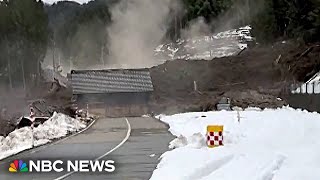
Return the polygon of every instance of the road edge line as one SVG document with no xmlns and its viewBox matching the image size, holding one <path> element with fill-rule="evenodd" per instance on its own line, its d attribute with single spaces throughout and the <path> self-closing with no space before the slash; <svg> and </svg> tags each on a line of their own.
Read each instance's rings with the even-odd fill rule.
<svg viewBox="0 0 320 180">
<path fill-rule="evenodd" d="M 99 160 L 103 158 L 109 154 L 113 152 L 122 146 L 129 138 L 131 134 L 131 124 L 130 124 L 128 119 L 126 118 L 125 118 L 127 125 L 128 128 L 127 133 L 124 139 L 115 147 L 109 151 L 99 157 L 94 160 L 95 161 Z M 74 171 L 72 172 L 70 172 L 64 175 L 54 179 L 55 180 L 60 180 L 64 179 L 73 174 L 77 172 Z"/>
</svg>

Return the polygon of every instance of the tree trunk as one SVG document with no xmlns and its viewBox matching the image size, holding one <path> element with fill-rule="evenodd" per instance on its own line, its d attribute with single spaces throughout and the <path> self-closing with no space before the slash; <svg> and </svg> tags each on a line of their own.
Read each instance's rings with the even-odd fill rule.
<svg viewBox="0 0 320 180">
<path fill-rule="evenodd" d="M 26 92 L 26 81 L 25 77 L 24 64 L 23 60 L 21 58 L 21 67 L 22 73 L 23 83 L 23 87 Z"/>
<path fill-rule="evenodd" d="M 36 85 L 39 85 L 40 84 L 41 74 L 41 69 L 40 60 L 41 59 L 37 58 L 37 74 L 36 79 L 37 77 L 36 81 Z"/>
<path fill-rule="evenodd" d="M 13 89 L 12 81 L 11 72 L 10 58 L 9 56 L 8 59 L 8 71 L 9 85 L 10 89 Z"/>
<path fill-rule="evenodd" d="M 8 60 L 7 64 L 8 72 L 9 85 L 10 89 L 13 89 L 12 81 L 11 72 L 11 65 L 10 60 L 11 62 L 10 54 L 10 50 L 8 44 L 7 38 L 5 38 L 6 49 L 8 54 Z"/>
</svg>

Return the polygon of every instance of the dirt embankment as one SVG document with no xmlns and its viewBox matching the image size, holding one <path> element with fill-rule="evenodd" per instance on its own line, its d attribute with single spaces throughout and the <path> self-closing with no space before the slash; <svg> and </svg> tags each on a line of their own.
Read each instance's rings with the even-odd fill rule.
<svg viewBox="0 0 320 180">
<path fill-rule="evenodd" d="M 287 103 L 278 98 L 283 90 L 291 83 L 295 81 L 301 81 L 319 71 L 319 47 L 315 46 L 308 54 L 303 54 L 310 46 L 304 45 L 300 46 L 296 43 L 290 41 L 277 43 L 267 46 L 257 46 L 251 49 L 246 50 L 237 56 L 213 59 L 212 61 L 201 60 L 191 61 L 182 60 L 168 61 L 164 64 L 151 68 L 151 74 L 155 89 L 153 97 L 153 107 L 160 110 L 158 111 L 177 112 L 192 110 L 209 110 L 214 109 L 216 103 L 223 97 L 231 97 L 233 105 L 244 107 L 255 106 L 263 108 L 268 107 L 272 108 L 281 106 Z M 198 91 L 194 91 L 194 85 L 196 81 Z M 288 69 L 289 65 L 292 68 Z"/>
<path fill-rule="evenodd" d="M 320 71 L 320 43 L 316 44 L 312 44 L 303 46 L 300 46 L 289 51 L 287 55 L 279 60 L 279 66 L 280 66 L 286 71 L 285 75 L 286 74 L 290 76 L 293 76 L 295 80 L 302 82 L 305 82 L 309 80 L 312 76 Z"/>
</svg>

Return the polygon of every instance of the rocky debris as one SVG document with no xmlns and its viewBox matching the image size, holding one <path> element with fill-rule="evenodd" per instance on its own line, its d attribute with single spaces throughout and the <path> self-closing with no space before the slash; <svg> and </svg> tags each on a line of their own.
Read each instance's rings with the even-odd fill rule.
<svg viewBox="0 0 320 180">
<path fill-rule="evenodd" d="M 55 111 L 57 111 L 57 108 L 53 106 L 48 104 L 44 99 L 39 99 L 41 100 L 36 100 L 31 103 L 30 106 L 34 109 L 35 115 L 35 116 L 48 117 L 52 116 Z"/>
<path fill-rule="evenodd" d="M 225 93 L 224 96 L 230 97 L 232 101 L 232 106 L 235 106 L 243 108 L 252 107 L 258 107 L 263 109 L 266 108 L 274 108 L 281 107 L 288 104 L 284 101 L 275 96 L 266 94 L 259 93 L 258 91 L 253 90 L 249 90 L 247 91 L 236 91 Z"/>
<path fill-rule="evenodd" d="M 231 109 L 231 102 L 230 98 L 224 97 L 223 96 L 217 105 L 216 104 L 216 109 L 220 111 L 221 110 L 225 110 L 230 111 Z"/>
<path fill-rule="evenodd" d="M 38 120 L 39 124 L 43 124 L 47 118 L 52 116 L 54 112 L 63 113 L 69 115 L 74 115 L 74 111 L 70 110 L 71 106 L 70 100 L 72 96 L 71 90 L 60 85 L 56 81 L 48 83 L 46 82 L 41 83 L 34 87 L 30 88 L 26 94 L 22 96 L 17 97 L 12 93 L 14 95 L 6 95 L 10 96 L 0 104 L 1 109 L 8 109 L 5 111 L 3 110 L 3 112 L 0 116 L 0 135 L 5 136 L 11 132 L 15 129 L 27 126 L 30 126 L 30 120 L 22 117 L 28 117 L 30 114 L 30 108 L 32 107 L 35 113 L 34 116 L 39 117 Z M 43 119 L 40 117 L 46 117 Z"/>
<path fill-rule="evenodd" d="M 282 106 L 286 102 L 278 101 L 277 99 L 288 85 L 294 81 L 294 75 L 289 72 L 284 72 L 285 79 L 279 74 L 279 68 L 275 67 L 274 63 L 279 57 L 286 58 L 290 51 L 297 48 L 297 43 L 287 41 L 264 46 L 260 45 L 248 49 L 237 56 L 217 58 L 210 61 L 206 60 L 171 60 L 150 69 L 151 75 L 155 89 L 153 95 L 151 104 L 153 112 L 170 112 L 203 111 L 216 110 L 216 105 L 222 97 L 230 97 L 235 105 L 241 107 L 256 106 L 264 108 L 266 107 L 271 108 Z M 194 90 L 195 81 L 197 85 L 197 91 Z"/>
<path fill-rule="evenodd" d="M 5 136 L 11 132 L 16 128 L 16 124 L 21 116 L 20 112 L 12 114 L 8 114 L 5 112 L 5 113 L 0 115 L 0 136 Z M 2 108 L 2 111 L 5 111 L 6 108 Z"/>
<path fill-rule="evenodd" d="M 289 51 L 286 55 L 279 60 L 278 64 L 282 69 L 282 71 L 287 71 L 286 75 L 287 74 L 293 75 L 296 81 L 304 82 L 308 81 L 311 77 L 320 71 L 320 44 L 315 44 L 311 45 L 302 45 Z"/>
</svg>

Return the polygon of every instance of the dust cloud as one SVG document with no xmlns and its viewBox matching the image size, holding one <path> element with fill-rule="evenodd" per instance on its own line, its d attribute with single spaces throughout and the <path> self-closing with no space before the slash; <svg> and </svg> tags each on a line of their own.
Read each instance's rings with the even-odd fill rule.
<svg viewBox="0 0 320 180">
<path fill-rule="evenodd" d="M 206 23 L 204 18 L 202 17 L 200 17 L 190 22 L 190 24 L 188 28 L 180 30 L 182 31 L 181 34 L 182 38 L 185 39 L 191 38 L 199 36 L 207 35 L 211 33 L 210 24 L 208 24 Z"/>
<path fill-rule="evenodd" d="M 170 17 L 169 16 L 171 9 L 180 9 L 180 3 L 176 0 L 123 0 L 112 9 L 111 10 L 113 24 L 108 28 L 109 42 L 109 51 L 110 53 L 108 59 L 111 66 L 119 68 L 136 68 L 149 67 L 155 65 L 157 63 L 153 55 L 155 47 L 159 45 L 163 39 L 167 31 Z"/>
</svg>

